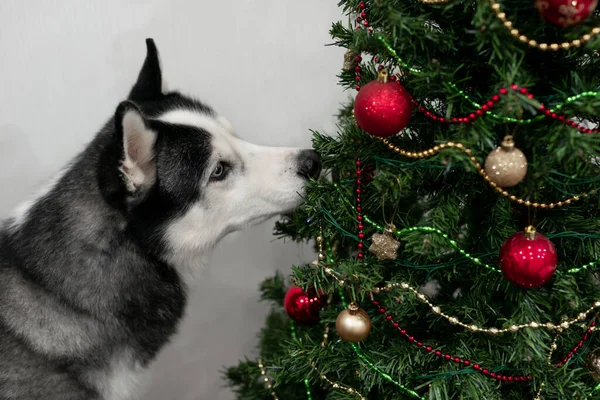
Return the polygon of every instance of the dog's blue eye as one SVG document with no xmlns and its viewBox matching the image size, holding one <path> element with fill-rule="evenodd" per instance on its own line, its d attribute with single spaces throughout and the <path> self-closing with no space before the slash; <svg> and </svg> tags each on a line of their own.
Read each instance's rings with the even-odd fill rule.
<svg viewBox="0 0 600 400">
<path fill-rule="evenodd" d="M 210 178 L 211 181 L 216 181 L 223 180 L 226 176 L 228 172 L 229 169 L 227 164 L 223 162 L 219 162 L 213 171 Z"/>
</svg>

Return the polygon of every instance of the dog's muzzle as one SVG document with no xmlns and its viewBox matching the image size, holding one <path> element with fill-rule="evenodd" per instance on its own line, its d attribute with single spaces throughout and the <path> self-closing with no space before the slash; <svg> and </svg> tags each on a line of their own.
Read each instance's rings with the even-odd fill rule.
<svg viewBox="0 0 600 400">
<path fill-rule="evenodd" d="M 298 155 L 298 174 L 308 179 L 316 179 L 320 176 L 321 168 L 320 156 L 316 151 L 312 150 L 301 150 Z"/>
</svg>

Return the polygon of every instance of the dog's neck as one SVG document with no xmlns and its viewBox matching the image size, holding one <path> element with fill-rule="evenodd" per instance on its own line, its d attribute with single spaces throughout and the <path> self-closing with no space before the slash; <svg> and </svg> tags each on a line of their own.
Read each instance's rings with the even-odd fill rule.
<svg viewBox="0 0 600 400">
<path fill-rule="evenodd" d="M 212 249 L 208 249 L 201 254 L 188 254 L 184 252 L 170 255 L 166 261 L 169 264 L 178 272 L 182 281 L 189 290 L 194 284 L 198 276 L 206 267 L 212 255 Z"/>
</svg>

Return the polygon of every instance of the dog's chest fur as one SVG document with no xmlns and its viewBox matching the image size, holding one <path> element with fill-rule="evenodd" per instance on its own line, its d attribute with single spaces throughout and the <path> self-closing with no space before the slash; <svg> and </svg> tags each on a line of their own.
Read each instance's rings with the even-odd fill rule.
<svg viewBox="0 0 600 400">
<path fill-rule="evenodd" d="M 88 378 L 91 385 L 95 386 L 101 394 L 104 400 L 127 400 L 138 399 L 148 376 L 148 368 L 143 366 L 134 358 L 129 350 L 126 350 L 115 354 L 109 364 L 105 369 L 91 373 Z"/>
</svg>

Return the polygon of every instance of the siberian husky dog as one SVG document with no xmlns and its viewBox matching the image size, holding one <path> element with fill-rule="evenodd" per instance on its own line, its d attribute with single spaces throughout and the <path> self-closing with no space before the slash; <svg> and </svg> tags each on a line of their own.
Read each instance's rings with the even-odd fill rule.
<svg viewBox="0 0 600 400">
<path fill-rule="evenodd" d="M 290 211 L 300 204 L 306 182 L 320 173 L 320 159 L 314 151 L 290 148 L 262 147 L 245 142 L 236 136 L 230 123 L 205 104 L 180 93 L 166 90 L 162 78 L 158 52 L 153 40 L 148 38 L 146 59 L 126 101 L 119 104 L 114 115 L 89 144 L 50 184 L 3 222 L 0 231 L 0 399 L 37 400 L 122 400 L 136 398 L 139 391 L 138 383 L 149 363 L 175 332 L 184 312 L 190 279 L 203 264 L 214 245 L 229 233 Z"/>
</svg>

